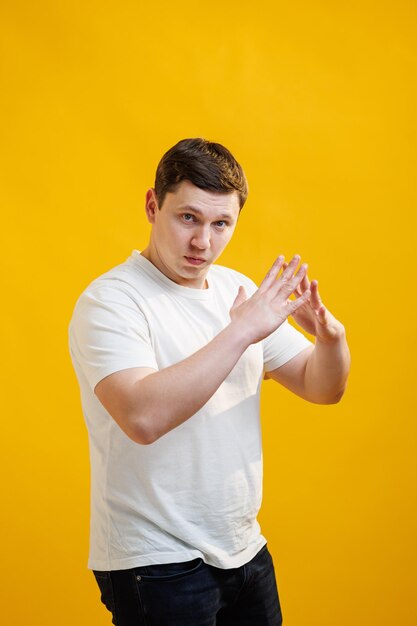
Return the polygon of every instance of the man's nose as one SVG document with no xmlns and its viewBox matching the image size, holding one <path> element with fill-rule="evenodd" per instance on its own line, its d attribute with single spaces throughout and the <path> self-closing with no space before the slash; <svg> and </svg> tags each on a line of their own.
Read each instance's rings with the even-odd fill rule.
<svg viewBox="0 0 417 626">
<path fill-rule="evenodd" d="M 193 237 L 191 241 L 191 245 L 202 250 L 206 249 L 210 247 L 210 232 L 209 228 L 200 228 L 194 232 Z"/>
</svg>

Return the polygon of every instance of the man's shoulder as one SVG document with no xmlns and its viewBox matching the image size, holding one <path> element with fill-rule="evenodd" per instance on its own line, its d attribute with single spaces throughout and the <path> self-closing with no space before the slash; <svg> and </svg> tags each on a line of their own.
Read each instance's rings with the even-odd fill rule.
<svg viewBox="0 0 417 626">
<path fill-rule="evenodd" d="M 75 306 L 75 310 L 81 306 L 101 302 L 115 303 L 122 302 L 127 298 L 136 300 L 138 295 L 138 273 L 132 265 L 131 256 L 128 259 L 104 272 L 92 280 L 82 291 L 76 301 Z"/>
</svg>

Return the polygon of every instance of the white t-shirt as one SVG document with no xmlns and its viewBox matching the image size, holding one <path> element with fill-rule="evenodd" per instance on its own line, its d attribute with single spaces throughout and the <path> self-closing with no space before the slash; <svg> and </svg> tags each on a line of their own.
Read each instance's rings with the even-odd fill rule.
<svg viewBox="0 0 417 626">
<path fill-rule="evenodd" d="M 80 387 L 82 407 L 88 429 L 91 461 L 91 511 L 89 568 L 97 570 L 126 569 L 143 565 L 186 561 L 200 557 L 207 563 L 222 568 L 237 568 L 249 561 L 266 542 L 256 518 L 262 499 L 262 453 L 259 408 L 259 394 L 264 372 L 275 370 L 312 343 L 286 321 L 264 341 L 250 346 L 210 400 L 192 417 L 150 445 L 141 445 L 134 442 L 122 431 L 94 394 L 94 385 L 110 374 L 130 367 L 149 367 L 159 370 L 185 359 L 212 340 L 230 321 L 229 312 L 240 285 L 244 285 L 249 295 L 256 290 L 256 285 L 241 273 L 213 264 L 207 275 L 208 289 L 198 289 L 181 286 L 170 280 L 135 249 L 127 260 L 97 278 L 86 288 L 77 301 L 69 327 L 70 354 Z"/>
</svg>

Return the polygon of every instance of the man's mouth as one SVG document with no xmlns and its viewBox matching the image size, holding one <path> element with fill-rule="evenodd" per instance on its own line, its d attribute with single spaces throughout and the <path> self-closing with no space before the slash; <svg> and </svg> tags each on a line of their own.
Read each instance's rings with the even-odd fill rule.
<svg viewBox="0 0 417 626">
<path fill-rule="evenodd" d="M 206 259 L 198 257 L 189 256 L 185 256 L 185 258 L 190 264 L 195 265 L 200 265 L 207 261 L 206 260 Z"/>
</svg>

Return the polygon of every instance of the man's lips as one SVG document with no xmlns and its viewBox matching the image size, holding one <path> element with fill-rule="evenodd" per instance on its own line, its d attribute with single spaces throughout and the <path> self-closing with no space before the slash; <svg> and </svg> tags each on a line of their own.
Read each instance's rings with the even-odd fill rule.
<svg viewBox="0 0 417 626">
<path fill-rule="evenodd" d="M 190 264 L 195 265 L 200 265 L 207 261 L 206 260 L 206 259 L 198 257 L 189 256 L 185 256 L 185 258 Z"/>
</svg>

